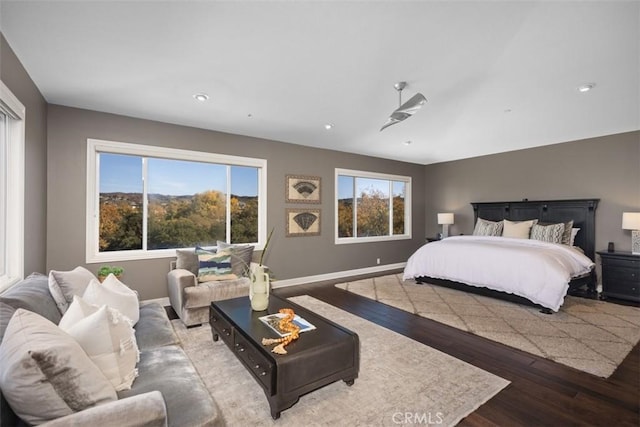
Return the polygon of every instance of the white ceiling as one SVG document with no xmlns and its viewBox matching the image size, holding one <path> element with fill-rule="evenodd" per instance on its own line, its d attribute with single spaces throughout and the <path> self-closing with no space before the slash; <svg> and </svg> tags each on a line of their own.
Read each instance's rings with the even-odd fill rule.
<svg viewBox="0 0 640 427">
<path fill-rule="evenodd" d="M 640 1 L 445 1 L 265 1 L 139 1 L 119 2 L 1 1 L 0 29 L 47 101 L 52 103 L 293 143 L 424 164 L 458 159 L 640 129 Z M 399 102 L 393 83 L 407 80 L 403 101 L 420 91 L 429 101 L 415 116 L 379 132 L 380 127 Z M 580 93 L 576 87 L 589 81 L 597 84 L 590 92 Z M 191 97 L 200 91 L 211 97 L 202 104 Z M 323 126 L 329 122 L 336 126 L 328 132 Z"/>
</svg>

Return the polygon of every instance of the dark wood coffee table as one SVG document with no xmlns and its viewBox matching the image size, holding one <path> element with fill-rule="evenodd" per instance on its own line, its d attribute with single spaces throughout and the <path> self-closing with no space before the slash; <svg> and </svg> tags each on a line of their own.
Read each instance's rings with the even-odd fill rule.
<svg viewBox="0 0 640 427">
<path fill-rule="evenodd" d="M 262 387 L 268 400 L 273 419 L 277 419 L 282 411 L 294 405 L 302 395 L 339 380 L 343 380 L 349 386 L 353 384 L 359 373 L 359 338 L 357 334 L 290 301 L 271 295 L 268 309 L 261 312 L 252 311 L 248 297 L 243 297 L 210 303 L 210 323 L 214 340 L 222 339 Z M 263 337 L 278 338 L 277 334 L 259 320 L 261 316 L 278 312 L 282 308 L 292 308 L 296 313 L 315 326 L 315 330 L 301 333 L 299 339 L 286 346 L 288 354 L 281 355 L 270 352 L 273 346 L 264 347 L 261 343 Z"/>
</svg>

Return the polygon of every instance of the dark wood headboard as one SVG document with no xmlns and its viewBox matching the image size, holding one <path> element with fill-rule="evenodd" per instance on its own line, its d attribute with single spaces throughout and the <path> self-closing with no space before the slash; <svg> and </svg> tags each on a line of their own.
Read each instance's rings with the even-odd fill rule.
<svg viewBox="0 0 640 427">
<path fill-rule="evenodd" d="M 520 201 L 498 202 L 477 202 L 471 203 L 474 210 L 474 224 L 480 218 L 492 221 L 499 221 L 503 219 L 514 221 L 520 221 L 532 219 L 537 219 L 541 222 L 554 223 L 574 221 L 573 228 L 581 228 L 575 239 L 574 245 L 582 248 L 587 256 L 595 261 L 595 212 L 599 199 L 554 200 L 548 201 L 531 201 L 524 199 Z"/>
</svg>

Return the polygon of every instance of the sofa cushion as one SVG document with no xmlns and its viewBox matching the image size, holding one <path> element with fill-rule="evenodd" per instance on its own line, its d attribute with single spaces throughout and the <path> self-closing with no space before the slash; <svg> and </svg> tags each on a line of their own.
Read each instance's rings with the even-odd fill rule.
<svg viewBox="0 0 640 427">
<path fill-rule="evenodd" d="M 63 315 L 73 300 L 73 295 L 83 295 L 88 285 L 91 280 L 98 280 L 90 271 L 83 267 L 79 266 L 70 271 L 59 271 L 51 270 L 49 274 L 49 289 L 51 294 L 58 305 L 61 314 Z"/>
<path fill-rule="evenodd" d="M 224 251 L 214 252 L 201 248 L 196 248 L 196 252 L 199 260 L 198 282 L 206 282 L 237 279 L 236 275 L 232 273 L 231 260 L 232 256 L 230 251 Z"/>
<path fill-rule="evenodd" d="M 37 273 L 33 273 L 26 278 L 8 289 L 0 295 L 0 301 L 14 309 L 22 308 L 39 314 L 55 324 L 58 324 L 61 318 L 61 313 L 49 290 L 48 281 L 47 276 Z M 6 327 L 10 317 L 2 321 L 2 325 Z"/>
<path fill-rule="evenodd" d="M 168 426 L 193 426 L 224 425 L 223 418 L 217 405 L 211 396 L 198 373 L 183 350 L 177 346 L 166 346 L 141 352 L 141 359 L 138 365 L 140 375 L 134 383 L 132 389 L 118 392 L 119 399 L 156 390 L 161 392 L 166 403 Z"/>
<path fill-rule="evenodd" d="M 140 317 L 138 322 L 135 327 L 136 339 L 139 349 L 142 351 L 163 346 L 179 344 L 179 340 L 168 318 L 163 306 L 155 302 L 142 302 L 139 309 Z"/>
<path fill-rule="evenodd" d="M 253 256 L 254 246 L 250 245 L 231 244 L 221 241 L 217 241 L 217 246 L 219 250 L 231 251 L 232 256 L 231 261 L 232 271 L 237 277 L 248 276 L 249 267 L 252 261 Z"/>
<path fill-rule="evenodd" d="M 76 341 L 50 321 L 35 313 L 19 308 L 11 318 L 0 346 L 0 387 L 4 396 L 19 417 L 30 424 L 38 424 L 117 399 L 115 390 L 99 369 L 92 362 Z"/>
<path fill-rule="evenodd" d="M 176 267 L 174 268 L 188 270 L 197 276 L 199 268 L 199 263 L 197 254 L 195 253 L 195 249 L 176 249 Z"/>
<path fill-rule="evenodd" d="M 139 301 L 136 293 L 116 278 L 113 274 L 109 274 L 105 280 L 101 283 L 95 279 L 91 280 L 82 297 L 87 302 L 91 304 L 101 305 L 105 304 L 110 307 L 116 309 L 131 320 L 133 326 L 136 324 L 139 318 Z"/>
<path fill-rule="evenodd" d="M 128 318 L 116 310 L 105 305 L 100 307 L 86 303 L 82 298 L 76 295 L 60 322 L 59 327 L 74 338 L 112 384 L 116 391 L 129 389 L 138 374 L 136 365 L 139 360 L 139 353 L 134 331 Z"/>
</svg>

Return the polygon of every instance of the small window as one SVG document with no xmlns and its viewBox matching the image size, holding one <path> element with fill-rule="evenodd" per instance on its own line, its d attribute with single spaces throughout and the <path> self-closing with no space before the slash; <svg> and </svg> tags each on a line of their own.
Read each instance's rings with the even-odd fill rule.
<svg viewBox="0 0 640 427">
<path fill-rule="evenodd" d="M 92 219 L 88 225 L 87 262 L 172 256 L 177 248 L 200 246 L 206 247 L 215 246 L 219 240 L 231 243 L 251 243 L 261 248 L 265 235 L 266 213 L 265 201 L 266 160 L 256 159 L 104 141 L 89 140 L 87 209 Z"/>
<path fill-rule="evenodd" d="M 336 243 L 354 243 L 358 242 L 409 239 L 411 238 L 410 225 L 411 199 L 411 178 L 409 177 L 340 169 L 336 169 Z"/>
</svg>

